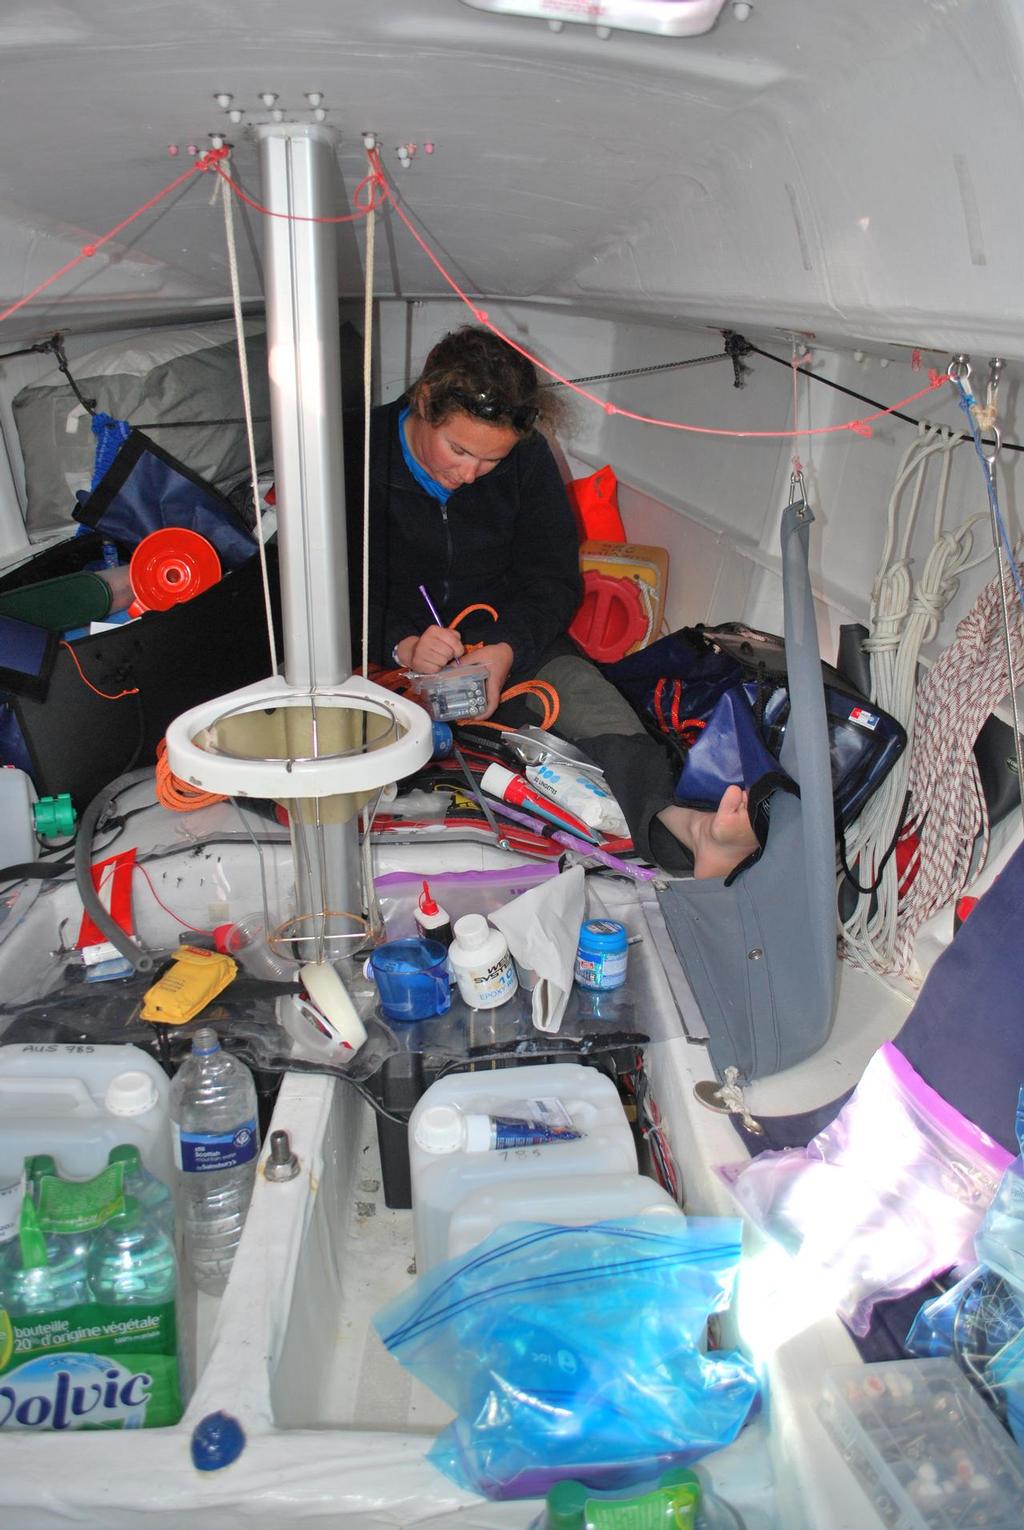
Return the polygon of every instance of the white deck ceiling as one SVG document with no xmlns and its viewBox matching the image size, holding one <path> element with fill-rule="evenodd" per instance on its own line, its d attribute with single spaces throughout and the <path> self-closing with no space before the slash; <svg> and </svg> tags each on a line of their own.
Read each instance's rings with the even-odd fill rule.
<svg viewBox="0 0 1024 1530">
<path fill-rule="evenodd" d="M 455 0 L 137 0 L 25 0 L 0 7 L 0 126 L 7 147 L 0 189 L 0 299 L 8 305 L 173 179 L 188 163 L 187 144 L 208 148 L 210 132 L 225 131 L 235 146 L 235 174 L 258 196 L 256 154 L 246 125 L 268 118 L 258 93 L 274 90 L 289 120 L 310 120 L 305 92 L 319 89 L 340 139 L 341 192 L 349 197 L 365 168 L 361 130 L 381 135 L 385 165 L 423 231 L 456 276 L 474 292 L 607 314 L 817 334 L 820 339 L 954 348 L 970 344 L 1024 357 L 1020 274 L 1024 203 L 1016 166 L 1024 133 L 1024 6 L 1008 0 L 758 0 L 743 23 L 727 4 L 714 30 L 699 38 L 665 39 L 618 32 L 602 42 L 588 25 L 553 33 L 540 21 L 483 14 Z M 0 350 L 25 337 L 224 305 L 229 292 L 221 210 L 209 205 L 213 177 L 195 175 L 185 189 L 1 327 Z M 378 238 L 378 288 L 408 298 L 439 295 L 444 285 L 392 216 Z M 259 299 L 260 215 L 240 222 L 245 294 Z M 338 238 L 341 290 L 354 294 L 361 281 L 361 234 L 348 225 Z M 234 127 L 213 98 L 228 91 L 247 119 Z M 409 141 L 421 146 L 409 170 L 400 169 L 394 148 Z"/>
</svg>

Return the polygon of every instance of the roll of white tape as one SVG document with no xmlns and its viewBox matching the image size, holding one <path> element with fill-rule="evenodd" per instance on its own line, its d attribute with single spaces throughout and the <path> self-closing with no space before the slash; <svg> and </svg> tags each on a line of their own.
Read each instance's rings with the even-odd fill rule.
<svg viewBox="0 0 1024 1530">
<path fill-rule="evenodd" d="M 343 983 L 333 966 L 326 963 L 308 962 L 299 970 L 299 981 L 340 1041 L 357 1051 L 366 1040 L 367 1032 Z"/>
</svg>

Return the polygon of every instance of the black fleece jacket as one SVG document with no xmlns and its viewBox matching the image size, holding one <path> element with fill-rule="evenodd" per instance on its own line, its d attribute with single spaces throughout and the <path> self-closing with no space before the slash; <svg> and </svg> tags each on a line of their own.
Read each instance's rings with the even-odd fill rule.
<svg viewBox="0 0 1024 1530">
<path fill-rule="evenodd" d="M 498 611 L 498 621 L 476 612 L 459 626 L 464 642 L 507 642 L 514 651 L 512 682 L 530 676 L 540 655 L 568 628 L 582 596 L 577 535 L 573 515 L 551 451 L 536 431 L 518 443 L 503 461 L 474 483 L 455 490 L 444 507 L 417 484 L 404 462 L 397 424 L 406 399 L 375 408 L 371 416 L 369 654 L 372 661 L 389 665 L 394 644 L 425 629 L 432 620 L 417 586 L 424 585 L 446 625 L 471 603 L 486 602 Z M 350 568 L 355 653 L 359 649 L 360 575 L 361 438 L 358 431 L 346 431 L 346 466 L 349 490 Z"/>
</svg>

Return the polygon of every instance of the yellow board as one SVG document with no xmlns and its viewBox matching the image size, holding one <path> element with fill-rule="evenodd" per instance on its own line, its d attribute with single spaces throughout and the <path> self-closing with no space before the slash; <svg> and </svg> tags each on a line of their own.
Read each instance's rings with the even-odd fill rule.
<svg viewBox="0 0 1024 1530">
<path fill-rule="evenodd" d="M 612 577 L 632 580 L 639 588 L 649 620 L 647 634 L 626 651 L 634 652 L 650 644 L 660 633 L 664 614 L 669 568 L 669 553 L 659 546 L 586 540 L 580 546 L 580 562 L 583 572 L 592 569 Z"/>
<path fill-rule="evenodd" d="M 185 1023 L 201 1012 L 206 1005 L 232 981 L 237 971 L 237 963 L 228 956 L 198 947 L 182 946 L 171 966 L 145 994 L 141 1014 L 143 1020 L 175 1025 Z"/>
</svg>

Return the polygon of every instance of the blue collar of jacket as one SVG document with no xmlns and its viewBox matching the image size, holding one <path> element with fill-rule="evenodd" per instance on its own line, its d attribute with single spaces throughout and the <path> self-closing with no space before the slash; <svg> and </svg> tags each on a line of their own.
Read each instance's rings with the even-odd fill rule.
<svg viewBox="0 0 1024 1530">
<path fill-rule="evenodd" d="M 446 505 L 454 490 L 448 488 L 432 477 L 415 457 L 409 445 L 405 428 L 405 423 L 411 412 L 411 406 L 407 405 L 398 415 L 397 427 L 399 441 L 406 467 L 418 485 L 429 495 L 443 505 Z"/>
</svg>

